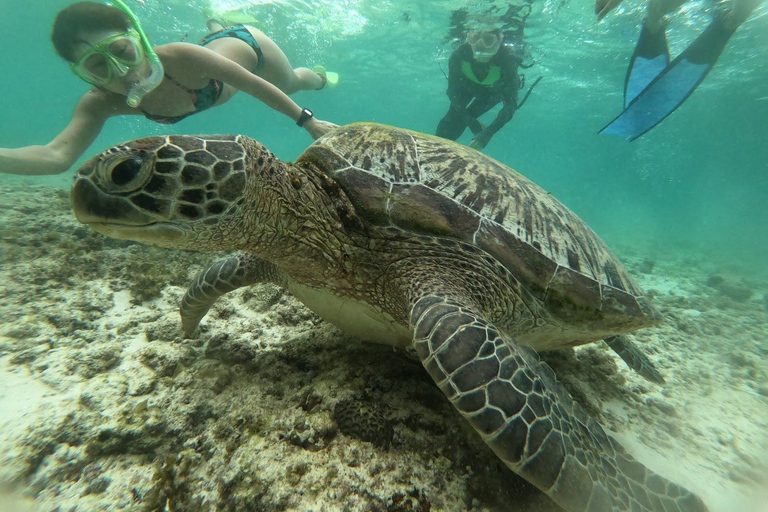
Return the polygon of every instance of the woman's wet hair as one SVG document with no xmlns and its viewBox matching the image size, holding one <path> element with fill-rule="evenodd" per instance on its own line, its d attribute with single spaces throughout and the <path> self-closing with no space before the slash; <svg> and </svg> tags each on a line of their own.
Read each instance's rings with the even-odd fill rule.
<svg viewBox="0 0 768 512">
<path fill-rule="evenodd" d="M 77 2 L 59 12 L 55 20 L 52 31 L 51 39 L 58 55 L 69 62 L 74 62 L 75 58 L 74 50 L 78 42 L 81 42 L 84 34 L 100 31 L 110 31 L 121 32 L 127 30 L 132 25 L 127 14 L 118 8 L 95 2 Z"/>
</svg>

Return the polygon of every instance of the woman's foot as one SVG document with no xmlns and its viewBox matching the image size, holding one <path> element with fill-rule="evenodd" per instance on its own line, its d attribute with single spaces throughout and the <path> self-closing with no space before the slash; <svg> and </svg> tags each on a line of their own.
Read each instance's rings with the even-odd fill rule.
<svg viewBox="0 0 768 512">
<path fill-rule="evenodd" d="M 325 75 L 320 73 L 317 73 L 317 74 L 320 78 L 322 82 L 322 84 L 321 86 L 317 88 L 317 90 L 321 90 L 321 89 L 325 88 L 325 87 L 327 83 L 327 79 Z"/>
<path fill-rule="evenodd" d="M 322 80 L 322 85 L 317 89 L 330 88 L 334 88 L 338 83 L 339 77 L 338 73 L 328 71 L 322 66 L 315 66 L 313 70 Z"/>
<path fill-rule="evenodd" d="M 222 19 L 211 18 L 206 21 L 206 25 L 210 33 L 218 32 L 226 28 Z"/>
</svg>

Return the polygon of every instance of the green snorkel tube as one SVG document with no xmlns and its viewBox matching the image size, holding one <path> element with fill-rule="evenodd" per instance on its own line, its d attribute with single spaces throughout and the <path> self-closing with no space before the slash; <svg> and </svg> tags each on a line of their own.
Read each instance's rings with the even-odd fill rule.
<svg viewBox="0 0 768 512">
<path fill-rule="evenodd" d="M 127 14 L 134 28 L 139 35 L 141 42 L 149 61 L 151 68 L 151 73 L 147 78 L 132 86 L 128 93 L 126 102 L 131 108 L 137 108 L 144 96 L 156 88 L 162 81 L 164 76 L 164 72 L 162 64 L 150 45 L 146 36 L 137 17 L 122 0 L 109 0 L 113 5 Z"/>
</svg>

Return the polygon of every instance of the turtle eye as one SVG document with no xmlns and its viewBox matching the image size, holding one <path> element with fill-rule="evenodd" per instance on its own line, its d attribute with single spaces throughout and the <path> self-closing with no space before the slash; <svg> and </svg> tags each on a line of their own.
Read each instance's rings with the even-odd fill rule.
<svg viewBox="0 0 768 512">
<path fill-rule="evenodd" d="M 131 157 L 121 162 L 114 167 L 111 172 L 111 177 L 112 181 L 115 185 L 122 186 L 127 184 L 134 180 L 140 173 L 142 166 L 142 160 L 137 157 Z"/>
</svg>

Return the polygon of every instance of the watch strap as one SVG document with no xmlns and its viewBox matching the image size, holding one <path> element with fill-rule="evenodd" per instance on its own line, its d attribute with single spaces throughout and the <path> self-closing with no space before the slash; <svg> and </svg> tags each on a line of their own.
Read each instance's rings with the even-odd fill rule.
<svg viewBox="0 0 768 512">
<path fill-rule="evenodd" d="M 297 126 L 302 127 L 305 123 L 305 122 L 314 117 L 313 112 L 307 108 L 303 108 L 300 116 L 296 122 Z"/>
</svg>

